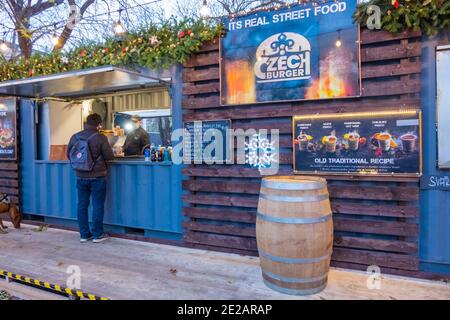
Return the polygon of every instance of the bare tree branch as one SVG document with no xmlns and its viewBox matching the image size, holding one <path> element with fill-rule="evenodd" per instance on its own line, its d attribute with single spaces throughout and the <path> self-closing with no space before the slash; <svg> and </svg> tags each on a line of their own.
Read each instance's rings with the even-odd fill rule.
<svg viewBox="0 0 450 320">
<path fill-rule="evenodd" d="M 69 17 L 68 18 L 65 26 L 59 38 L 59 39 L 58 43 L 54 46 L 53 51 L 61 50 L 65 45 L 69 39 L 75 27 L 75 20 L 73 16 L 73 13 L 69 13 Z M 83 3 L 83 4 L 80 9 L 79 15 L 79 19 L 81 20 L 84 14 L 89 7 L 90 6 L 96 1 L 94 0 L 88 0 Z M 71 6 L 75 6 L 76 4 L 75 0 L 68 0 L 69 5 Z"/>
</svg>

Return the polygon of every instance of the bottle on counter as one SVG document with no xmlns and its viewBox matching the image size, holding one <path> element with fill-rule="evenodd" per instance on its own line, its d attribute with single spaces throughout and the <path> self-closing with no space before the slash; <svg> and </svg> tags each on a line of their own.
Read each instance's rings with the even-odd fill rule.
<svg viewBox="0 0 450 320">
<path fill-rule="evenodd" d="M 146 148 L 145 151 L 145 161 L 147 162 L 151 161 L 151 158 L 150 149 Z"/>
<path fill-rule="evenodd" d="M 169 147 L 167 147 L 166 149 L 165 147 L 164 154 L 164 159 L 165 163 L 167 161 L 171 161 L 170 158 Z"/>
<path fill-rule="evenodd" d="M 172 156 L 173 148 L 174 147 L 170 146 L 168 148 L 169 158 L 168 156 L 168 161 L 172 161 Z"/>
<path fill-rule="evenodd" d="M 157 160 L 158 162 L 162 162 L 163 160 L 163 156 L 162 147 L 160 144 L 158 147 L 157 156 Z"/>
</svg>

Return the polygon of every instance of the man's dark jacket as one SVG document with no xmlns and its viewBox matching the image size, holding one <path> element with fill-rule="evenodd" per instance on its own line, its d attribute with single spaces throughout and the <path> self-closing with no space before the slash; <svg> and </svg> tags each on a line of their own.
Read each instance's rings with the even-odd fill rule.
<svg viewBox="0 0 450 320">
<path fill-rule="evenodd" d="M 148 145 L 150 144 L 149 135 L 142 127 L 139 127 L 128 135 L 125 142 L 123 147 L 125 155 L 125 156 L 142 155 L 143 148 Z"/>
<path fill-rule="evenodd" d="M 90 172 L 75 171 L 78 178 L 94 178 L 105 177 L 107 174 L 107 165 L 106 161 L 114 160 L 114 154 L 112 149 L 108 141 L 107 137 L 101 134 L 97 131 L 96 127 L 86 124 L 84 130 L 76 134 L 71 137 L 68 147 L 67 151 L 67 155 L 69 158 L 70 151 L 76 141 L 75 135 L 77 135 L 82 138 L 87 139 L 95 133 L 98 133 L 89 140 L 88 144 L 93 158 L 95 162 L 94 169 Z"/>
</svg>

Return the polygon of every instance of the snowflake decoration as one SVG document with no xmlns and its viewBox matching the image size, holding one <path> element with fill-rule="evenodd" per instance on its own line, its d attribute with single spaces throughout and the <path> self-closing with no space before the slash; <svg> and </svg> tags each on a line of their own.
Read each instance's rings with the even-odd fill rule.
<svg viewBox="0 0 450 320">
<path fill-rule="evenodd" d="M 68 64 L 69 63 L 69 59 L 66 57 L 62 57 L 62 59 L 61 59 L 63 64 Z"/>
<path fill-rule="evenodd" d="M 271 167 L 272 162 L 276 161 L 276 154 L 274 145 L 267 138 L 263 138 L 256 134 L 250 139 L 249 143 L 245 143 L 246 157 L 246 163 L 255 168 L 261 169 Z"/>
</svg>

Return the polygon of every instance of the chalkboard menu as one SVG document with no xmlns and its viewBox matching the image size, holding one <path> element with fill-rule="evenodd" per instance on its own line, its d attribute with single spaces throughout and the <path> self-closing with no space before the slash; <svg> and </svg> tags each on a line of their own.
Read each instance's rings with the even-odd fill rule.
<svg viewBox="0 0 450 320">
<path fill-rule="evenodd" d="M 183 159 L 185 163 L 196 163 L 221 164 L 230 162 L 232 153 L 231 146 L 231 136 L 230 132 L 231 126 L 231 120 L 216 120 L 212 121 L 206 121 L 184 122 L 183 152 Z"/>
<path fill-rule="evenodd" d="M 17 145 L 16 122 L 16 98 L 0 98 L 0 160 L 17 160 Z"/>
<path fill-rule="evenodd" d="M 414 111 L 399 111 L 397 112 L 383 112 L 298 116 L 293 118 L 294 173 L 333 174 L 365 174 L 419 176 L 421 172 L 421 113 Z"/>
</svg>

